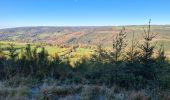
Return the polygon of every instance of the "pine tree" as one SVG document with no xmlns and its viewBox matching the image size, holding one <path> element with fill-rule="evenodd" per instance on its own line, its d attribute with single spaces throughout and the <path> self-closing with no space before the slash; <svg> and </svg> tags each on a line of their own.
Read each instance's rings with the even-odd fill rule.
<svg viewBox="0 0 170 100">
<path fill-rule="evenodd" d="M 125 38 L 126 38 L 126 34 L 124 26 L 123 29 L 117 34 L 116 35 L 115 39 L 113 41 L 113 48 L 114 52 L 112 54 L 115 62 L 119 61 L 119 59 L 121 56 L 125 47 L 127 46 L 126 42 L 127 42 Z"/>
<path fill-rule="evenodd" d="M 155 43 L 154 45 L 151 43 L 154 38 L 155 38 L 157 34 L 155 33 L 151 33 L 151 27 L 150 23 L 151 25 L 151 20 L 149 21 L 148 30 L 145 30 L 144 28 L 143 39 L 144 37 L 144 42 L 140 47 L 141 51 L 141 55 L 140 60 L 141 58 L 141 63 L 143 66 L 144 67 L 140 68 L 140 72 L 144 78 L 145 77 L 147 79 L 153 79 L 155 76 L 155 68 L 156 70 L 155 65 L 155 61 L 153 57 L 154 52 L 156 45 Z"/>
<path fill-rule="evenodd" d="M 156 46 L 157 45 L 152 45 L 151 43 L 154 38 L 155 38 L 157 34 L 153 33 L 151 33 L 151 24 L 150 26 L 151 21 L 150 19 L 147 32 L 144 28 L 144 35 L 143 33 L 144 42 L 140 47 L 142 51 L 142 56 L 145 63 L 147 63 L 151 58 L 152 60 L 152 56 L 154 52 L 154 50 Z"/>
<path fill-rule="evenodd" d="M 139 51 L 137 49 L 138 42 L 135 38 L 134 31 L 133 33 L 131 43 L 130 49 L 129 50 L 126 54 L 127 58 L 126 57 L 127 61 L 130 61 L 132 63 L 137 60 L 139 55 Z"/>
<path fill-rule="evenodd" d="M 25 52 L 26 58 L 29 62 L 30 61 L 34 58 L 32 56 L 31 45 L 29 44 L 28 43 L 25 49 Z"/>
<path fill-rule="evenodd" d="M 165 45 L 161 44 L 157 54 L 158 54 L 157 57 L 158 62 L 161 63 L 165 63 L 166 57 L 165 53 L 164 46 Z"/>
<path fill-rule="evenodd" d="M 9 47 L 7 48 L 9 53 L 7 55 L 13 60 L 15 60 L 18 56 L 17 48 L 14 47 L 14 44 L 9 44 Z"/>
</svg>

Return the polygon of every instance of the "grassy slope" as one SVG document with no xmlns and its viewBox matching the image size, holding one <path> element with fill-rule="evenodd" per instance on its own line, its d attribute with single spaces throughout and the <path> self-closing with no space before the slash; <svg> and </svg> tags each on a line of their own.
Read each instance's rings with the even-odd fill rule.
<svg viewBox="0 0 170 100">
<path fill-rule="evenodd" d="M 118 33 L 122 28 L 122 26 L 115 26 L 113 27 L 30 27 L 22 28 L 6 29 L 0 30 L 0 40 L 3 41 L 8 41 L 6 42 L 0 42 L 3 44 L 7 44 L 9 40 L 10 41 L 14 41 L 17 47 L 19 48 L 24 46 L 26 42 L 33 43 L 49 43 L 61 45 L 69 45 L 81 43 L 80 44 L 94 45 L 98 45 L 100 44 L 104 46 L 112 46 L 112 41 L 115 35 L 115 33 Z M 153 43 L 157 43 L 158 48 L 160 44 L 164 44 L 167 55 L 170 55 L 170 30 L 170 26 L 166 25 L 158 25 L 156 26 L 152 26 L 151 28 L 152 32 L 157 33 L 159 34 L 157 36 Z M 147 26 L 125 26 L 127 34 L 128 43 L 130 46 L 130 40 L 134 31 L 136 39 L 141 43 L 142 41 L 142 34 L 144 29 L 147 29 Z M 62 55 L 69 50 L 66 50 L 69 48 L 58 48 L 57 46 L 49 47 L 51 46 L 46 46 L 46 48 L 49 52 L 50 54 L 59 53 L 59 55 Z M 78 51 L 77 49 L 75 54 L 74 52 L 70 55 L 76 55 L 80 56 L 85 53 L 78 49 Z M 88 51 L 90 51 L 86 48 L 82 48 L 84 49 Z M 2 46 L 5 47 L 5 45 Z"/>
</svg>

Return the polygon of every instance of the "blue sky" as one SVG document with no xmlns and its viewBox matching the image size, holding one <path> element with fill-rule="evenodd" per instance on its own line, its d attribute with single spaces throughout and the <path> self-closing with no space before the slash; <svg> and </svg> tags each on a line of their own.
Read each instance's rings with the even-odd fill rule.
<svg viewBox="0 0 170 100">
<path fill-rule="evenodd" d="M 170 0 L 0 0 L 0 28 L 10 27 L 33 26 L 94 26 L 127 25 L 136 25 L 147 24 L 148 20 L 152 18 L 152 24 L 170 24 Z"/>
</svg>

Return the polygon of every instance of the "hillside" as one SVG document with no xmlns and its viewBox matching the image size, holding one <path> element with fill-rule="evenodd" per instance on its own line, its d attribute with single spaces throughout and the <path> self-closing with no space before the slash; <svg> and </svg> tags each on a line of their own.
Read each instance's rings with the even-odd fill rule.
<svg viewBox="0 0 170 100">
<path fill-rule="evenodd" d="M 86 44 L 96 44 L 111 45 L 114 35 L 121 30 L 121 27 L 56 27 L 45 27 L 25 28 L 5 29 L 1 30 L 1 35 L 4 37 L 0 43 L 0 100 L 30 100 L 34 99 L 41 100 L 110 100 L 169 100 L 170 80 L 170 64 L 169 60 L 170 56 L 165 54 L 163 49 L 157 49 L 152 46 L 151 43 L 154 36 L 150 31 L 147 31 L 144 36 L 144 40 L 141 39 L 142 35 L 141 34 L 143 30 L 142 26 L 127 26 L 126 32 L 124 31 L 118 33 L 118 36 L 114 42 L 112 50 L 107 49 L 100 46 L 96 48 L 96 46 L 57 46 L 35 43 L 23 43 L 26 42 L 42 42 L 56 44 L 75 44 L 79 43 Z M 169 30 L 168 26 L 153 26 L 152 28 L 153 32 L 159 32 L 156 39 L 152 41 L 160 43 L 165 42 L 168 49 L 169 37 Z M 142 48 L 133 48 L 129 49 L 124 47 L 127 43 L 122 41 L 129 41 L 128 44 L 130 44 L 133 31 L 134 31 L 137 39 L 140 43 L 136 47 L 140 47 Z M 127 39 L 123 37 L 127 31 Z"/>
<path fill-rule="evenodd" d="M 119 32 L 122 28 L 122 26 L 108 26 L 92 27 L 88 26 L 90 27 L 22 27 L 16 28 L 0 29 L 0 40 L 3 41 L 9 41 L 28 42 L 41 42 L 54 44 L 63 45 L 78 44 L 76 43 L 86 44 L 97 45 L 95 44 L 107 45 L 111 45 L 114 35 Z M 170 26 L 166 25 L 156 25 L 151 27 L 152 32 L 157 32 L 158 34 L 156 39 L 155 40 L 155 41 L 159 41 L 159 43 L 165 43 L 165 45 L 168 45 L 170 42 Z M 136 36 L 140 41 L 142 36 L 143 31 L 143 27 L 147 30 L 147 26 L 129 26 L 125 26 L 127 33 L 127 38 L 130 39 L 132 35 L 132 34 L 134 31 Z"/>
</svg>

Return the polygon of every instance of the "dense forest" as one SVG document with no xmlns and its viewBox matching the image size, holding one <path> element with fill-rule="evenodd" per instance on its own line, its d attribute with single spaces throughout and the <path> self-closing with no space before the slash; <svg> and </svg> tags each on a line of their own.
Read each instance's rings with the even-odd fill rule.
<svg viewBox="0 0 170 100">
<path fill-rule="evenodd" d="M 15 88 L 21 85 L 29 85 L 42 84 L 45 82 L 50 83 L 52 80 L 57 82 L 57 85 L 70 85 L 74 84 L 79 85 L 84 85 L 95 86 L 93 85 L 101 86 L 105 86 L 111 89 L 114 85 L 117 89 L 113 90 L 116 93 L 123 89 L 125 91 L 138 91 L 147 90 L 153 93 L 147 95 L 136 92 L 136 95 L 131 95 L 130 100 L 164 100 L 160 98 L 164 98 L 166 100 L 170 99 L 169 91 L 170 87 L 170 66 L 169 59 L 166 57 L 163 44 L 157 50 L 156 45 L 158 44 L 152 42 L 157 35 L 156 33 L 152 33 L 151 30 L 150 24 L 149 22 L 148 29 L 144 31 L 142 35 L 144 40 L 141 44 L 138 42 L 137 38 L 133 35 L 132 39 L 128 40 L 126 34 L 126 29 L 124 28 L 114 37 L 112 47 L 113 50 L 109 51 L 105 50 L 104 47 L 99 45 L 96 51 L 89 60 L 85 57 L 81 58 L 81 61 L 76 63 L 75 67 L 71 67 L 69 63 L 69 58 L 65 61 L 56 54 L 52 56 L 49 55 L 45 47 L 42 47 L 40 52 L 37 52 L 37 47 L 32 48 L 29 43 L 25 48 L 20 49 L 16 48 L 14 44 L 9 44 L 7 49 L 8 53 L 4 52 L 2 47 L 0 53 L 0 79 L 6 86 L 10 86 Z M 97 96 L 98 90 L 90 90 L 95 91 L 94 94 L 91 93 L 90 95 L 96 95 L 85 99 L 86 100 L 98 100 Z M 125 99 L 114 99 L 115 97 L 111 97 L 99 100 L 127 100 Z M 70 93 L 70 92 L 62 90 L 62 92 L 57 95 L 66 95 Z M 46 100 L 50 100 L 50 97 L 47 95 L 43 95 L 42 99 Z M 131 43 L 127 50 L 127 43 Z M 2 94 L 0 91 L 0 96 Z"/>
</svg>

